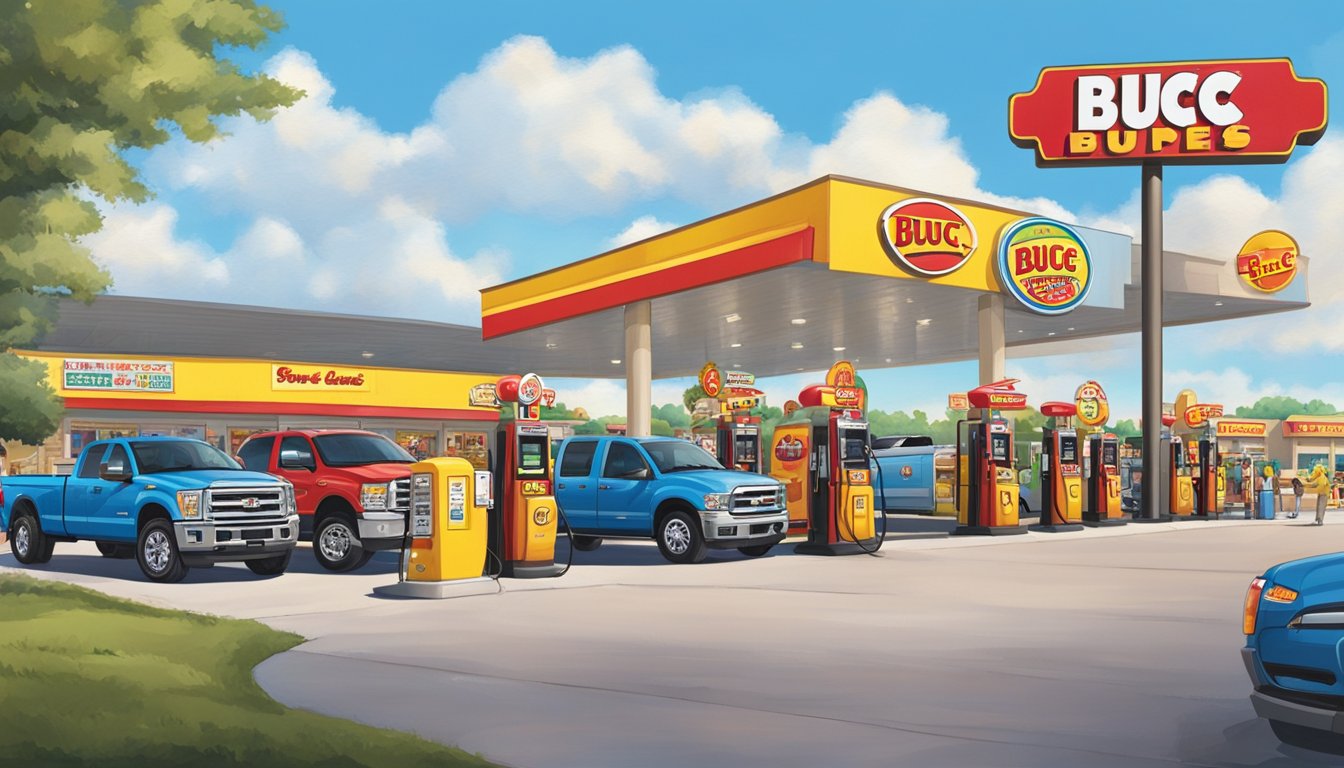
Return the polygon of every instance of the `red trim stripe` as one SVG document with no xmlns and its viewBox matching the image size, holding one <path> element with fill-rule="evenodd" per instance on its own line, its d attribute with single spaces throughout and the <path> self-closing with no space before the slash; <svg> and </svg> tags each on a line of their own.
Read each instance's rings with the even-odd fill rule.
<svg viewBox="0 0 1344 768">
<path fill-rule="evenodd" d="M 482 316 L 483 339 L 489 339 L 612 308 L 736 278 L 790 264 L 810 260 L 813 252 L 814 229 L 809 226 L 798 232 L 714 256 L 490 315 Z"/>
<path fill-rule="evenodd" d="M 139 400 L 104 398 L 68 397 L 64 399 L 65 408 L 73 410 L 110 410 L 185 413 L 215 413 L 230 414 L 327 416 L 440 420 L 464 420 L 498 422 L 499 413 L 460 409 L 324 404 L 181 400 Z"/>
</svg>

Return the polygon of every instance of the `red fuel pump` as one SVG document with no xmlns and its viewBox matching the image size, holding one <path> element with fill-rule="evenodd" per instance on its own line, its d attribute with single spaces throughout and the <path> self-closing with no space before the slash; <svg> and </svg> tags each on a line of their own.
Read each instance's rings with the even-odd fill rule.
<svg viewBox="0 0 1344 768">
<path fill-rule="evenodd" d="M 1082 495 L 1081 448 L 1077 432 L 1069 425 L 1077 407 L 1073 403 L 1047 402 L 1041 405 L 1040 412 L 1052 421 L 1043 430 L 1041 469 L 1041 522 L 1031 529 L 1044 532 L 1064 532 L 1081 530 Z"/>
<path fill-rule="evenodd" d="M 1028 531 L 1019 524 L 1019 483 L 1014 466 L 1013 432 L 1007 422 L 993 419 L 969 419 L 958 422 L 958 449 L 956 497 L 959 524 L 952 535 L 999 535 L 1024 534 Z M 967 396 L 970 405 L 988 414 L 995 410 L 1018 410 L 1026 408 L 1026 395 L 1014 390 L 1015 379 L 1006 379 L 968 391 Z"/>
<path fill-rule="evenodd" d="M 1216 435 L 1207 434 L 1198 441 L 1198 472 L 1194 482 L 1196 495 L 1198 502 L 1194 517 L 1206 519 L 1210 517 L 1217 519 L 1222 512 L 1225 499 L 1225 471 L 1219 461 Z"/>
<path fill-rule="evenodd" d="M 728 421 L 721 422 L 716 431 L 716 458 L 727 468 L 756 473 L 761 472 L 760 432 L 760 417 L 740 416 Z"/>
<path fill-rule="evenodd" d="M 497 432 L 493 457 L 496 502 L 489 516 L 489 551 L 500 561 L 498 575 L 516 578 L 538 578 L 560 576 L 568 569 L 568 564 L 555 563 L 558 508 L 553 495 L 549 428 L 537 422 L 540 402 L 548 395 L 540 378 L 530 373 L 523 376 L 505 377 L 496 384 L 496 392 L 502 402 L 518 402 L 518 417 L 516 421 L 502 423 Z"/>
</svg>

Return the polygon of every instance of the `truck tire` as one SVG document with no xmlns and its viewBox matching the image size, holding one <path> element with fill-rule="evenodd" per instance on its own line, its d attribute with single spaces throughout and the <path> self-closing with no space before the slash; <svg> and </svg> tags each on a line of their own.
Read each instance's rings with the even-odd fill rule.
<svg viewBox="0 0 1344 768">
<path fill-rule="evenodd" d="M 161 518 L 150 519 L 141 529 L 136 543 L 136 558 L 143 573 L 151 581 L 162 583 L 179 583 L 186 575 L 189 569 L 182 561 L 171 521 Z"/>
<path fill-rule="evenodd" d="M 1344 755 L 1344 736 L 1334 733 L 1276 720 L 1269 720 L 1270 725 L 1276 737 L 1283 743 L 1304 749 L 1335 755 Z"/>
<path fill-rule="evenodd" d="M 760 557 L 768 553 L 774 544 L 766 544 L 764 545 L 754 545 L 737 548 L 739 552 L 749 557 Z"/>
<path fill-rule="evenodd" d="M 30 512 L 25 511 L 17 516 L 12 522 L 8 536 L 13 554 L 16 560 L 25 565 L 46 563 L 50 561 L 55 544 L 42 533 L 38 519 Z"/>
<path fill-rule="evenodd" d="M 335 572 L 351 571 L 364 565 L 372 557 L 372 552 L 366 552 L 359 543 L 356 523 L 353 518 L 345 514 L 333 514 L 324 518 L 315 528 L 313 538 L 313 552 L 317 561 L 324 569 Z"/>
<path fill-rule="evenodd" d="M 574 535 L 573 538 L 573 548 L 579 551 L 589 552 L 598 549 L 601 545 L 603 540 L 599 537 Z"/>
<path fill-rule="evenodd" d="M 135 546 L 127 544 L 110 542 L 96 542 L 96 546 L 99 552 L 103 557 L 113 559 L 130 559 L 135 557 Z"/>
<path fill-rule="evenodd" d="M 697 521 L 685 511 L 674 511 L 663 517 L 655 534 L 656 542 L 664 558 L 671 562 L 681 564 L 699 563 L 705 559 L 707 550 L 703 534 Z"/>
<path fill-rule="evenodd" d="M 275 576 L 283 574 L 287 569 L 292 557 L 293 549 L 286 551 L 283 555 L 267 558 L 249 560 L 245 561 L 246 566 L 255 574 L 261 576 Z"/>
</svg>

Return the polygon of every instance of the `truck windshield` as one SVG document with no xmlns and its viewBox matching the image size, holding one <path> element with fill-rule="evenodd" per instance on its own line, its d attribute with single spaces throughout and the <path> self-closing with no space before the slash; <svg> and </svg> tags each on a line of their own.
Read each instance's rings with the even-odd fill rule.
<svg viewBox="0 0 1344 768">
<path fill-rule="evenodd" d="M 380 463 L 415 463 L 415 458 L 399 445 L 383 436 L 374 434 L 337 433 L 316 436 L 314 440 L 316 448 L 326 466 L 356 466 Z"/>
<path fill-rule="evenodd" d="M 667 473 L 680 471 L 709 469 L 720 470 L 725 468 L 712 455 L 700 447 L 688 442 L 670 440 L 642 443 L 642 447 L 650 456 L 660 472 Z"/>
<path fill-rule="evenodd" d="M 242 470 L 241 466 L 225 453 L 212 446 L 201 442 L 184 440 L 180 441 L 134 441 L 131 445 L 138 471 L 143 474 L 198 470 Z"/>
</svg>

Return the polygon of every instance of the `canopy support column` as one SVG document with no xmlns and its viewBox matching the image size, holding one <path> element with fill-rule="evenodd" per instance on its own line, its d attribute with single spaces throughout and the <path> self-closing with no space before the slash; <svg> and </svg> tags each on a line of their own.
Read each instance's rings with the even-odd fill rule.
<svg viewBox="0 0 1344 768">
<path fill-rule="evenodd" d="M 982 294 L 978 298 L 979 380 L 981 386 L 1001 380 L 1006 377 L 1006 351 L 1005 312 L 1004 297 L 1000 294 Z"/>
<path fill-rule="evenodd" d="M 636 437 L 650 436 L 651 427 L 651 398 L 652 376 L 651 347 L 651 303 L 646 300 L 626 305 L 624 309 L 626 385 L 627 398 L 626 421 L 626 435 Z"/>
</svg>

